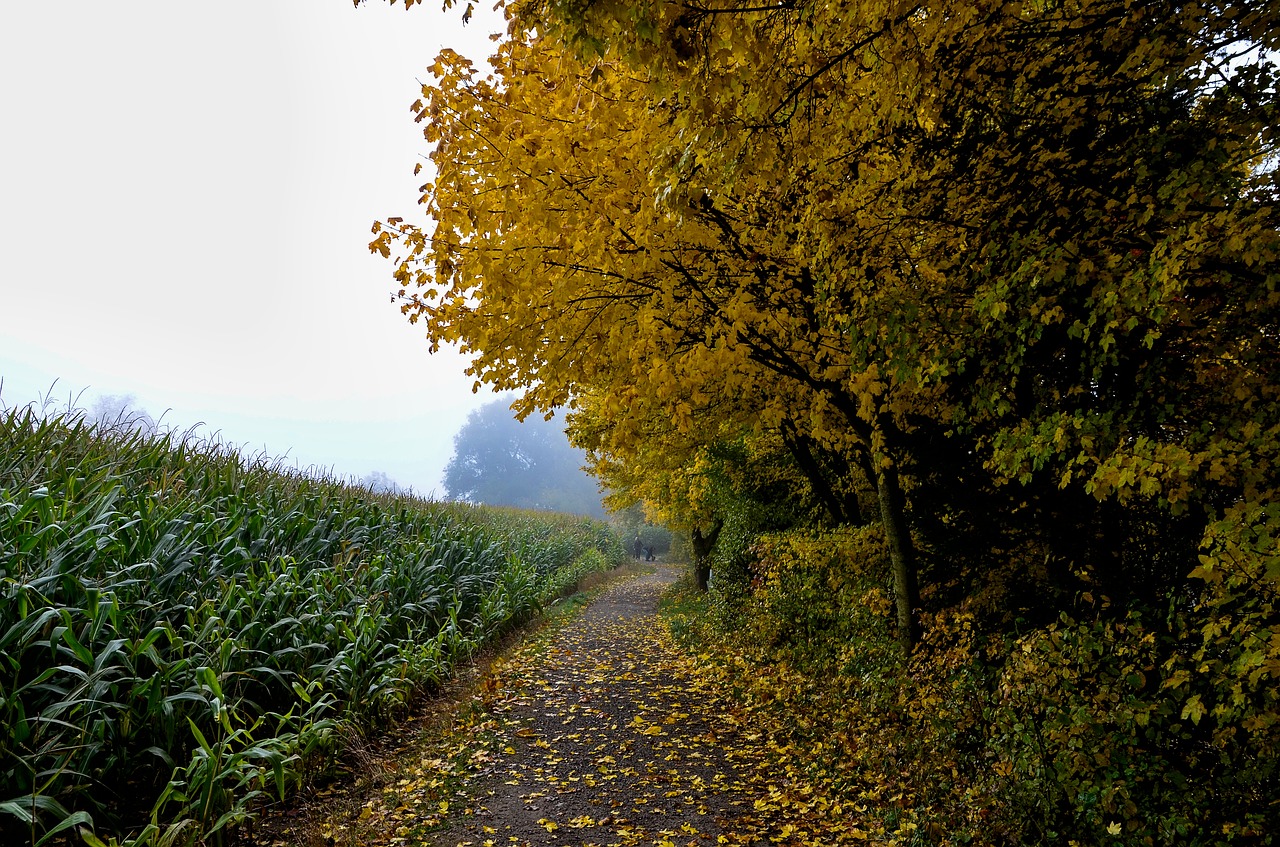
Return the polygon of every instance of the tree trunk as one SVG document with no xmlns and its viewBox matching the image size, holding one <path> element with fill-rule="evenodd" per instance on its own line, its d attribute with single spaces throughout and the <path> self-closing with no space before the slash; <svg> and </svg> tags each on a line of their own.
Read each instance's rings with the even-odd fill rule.
<svg viewBox="0 0 1280 847">
<path fill-rule="evenodd" d="M 721 521 L 717 521 L 710 533 L 704 535 L 699 527 L 692 530 L 691 537 L 694 560 L 693 564 L 694 568 L 695 581 L 698 589 L 704 592 L 708 590 L 710 574 L 710 555 L 723 525 Z"/>
<path fill-rule="evenodd" d="M 897 623 L 898 643 L 904 655 L 909 655 L 919 636 L 919 626 L 915 613 L 918 603 L 918 590 L 914 549 L 905 518 L 905 506 L 897 468 L 891 467 L 877 470 L 876 483 L 881 519 L 888 543 L 894 587 Z"/>
<path fill-rule="evenodd" d="M 700 591 L 705 592 L 709 590 L 710 568 L 707 559 L 697 559 L 694 564 L 695 579 L 697 587 Z"/>
</svg>

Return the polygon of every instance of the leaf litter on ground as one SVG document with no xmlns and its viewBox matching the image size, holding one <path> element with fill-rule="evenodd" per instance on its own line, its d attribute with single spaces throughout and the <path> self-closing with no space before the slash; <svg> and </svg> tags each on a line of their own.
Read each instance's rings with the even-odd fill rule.
<svg viewBox="0 0 1280 847">
<path fill-rule="evenodd" d="M 887 830 L 862 797 L 834 791 L 828 776 L 811 769 L 805 751 L 791 746 L 785 716 L 737 695 L 733 666 L 680 647 L 656 611 L 659 595 L 677 578 L 677 569 L 667 566 L 608 587 L 578 615 L 493 660 L 454 708 L 451 722 L 378 765 L 379 778 L 366 781 L 363 796 L 334 805 L 333 813 L 309 822 L 310 843 L 380 847 L 486 847 L 547 844 L 610 847 L 637 845 L 829 845 L 907 842 L 911 832 Z M 258 843 L 308 845 L 297 831 L 284 841 L 277 836 Z"/>
</svg>

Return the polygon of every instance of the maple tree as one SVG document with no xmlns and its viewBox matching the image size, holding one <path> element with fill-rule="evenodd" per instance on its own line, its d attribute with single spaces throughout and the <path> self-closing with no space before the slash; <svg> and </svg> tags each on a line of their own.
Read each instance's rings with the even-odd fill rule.
<svg viewBox="0 0 1280 847">
<path fill-rule="evenodd" d="M 822 342 L 794 341 L 791 324 L 781 321 L 777 297 L 800 313 L 806 308 L 790 285 L 770 285 L 771 263 L 790 280 L 786 256 L 775 263 L 729 238 L 740 222 L 759 235 L 770 230 L 767 216 L 735 223 L 706 198 L 677 215 L 654 201 L 644 177 L 653 139 L 669 128 L 665 115 L 644 105 L 648 90 L 621 66 L 596 63 L 562 84 L 523 70 L 527 50 L 555 50 L 550 41 L 505 44 L 502 87 L 478 78 L 467 61 L 446 52 L 435 67 L 442 80 L 423 106 L 440 171 L 429 208 L 438 221 L 429 241 L 423 232 L 401 227 L 399 234 L 416 256 L 430 261 L 431 271 L 404 262 L 398 274 L 403 283 L 428 286 L 425 298 L 412 294 L 406 310 L 425 319 L 436 341 L 457 341 L 476 357 L 473 373 L 502 388 L 526 387 L 525 410 L 561 406 L 591 389 L 600 417 L 614 422 L 607 438 L 592 445 L 625 462 L 650 458 L 638 472 L 653 477 L 652 444 L 669 457 L 673 441 L 683 441 L 688 456 L 729 430 L 802 433 L 826 449 L 863 448 L 863 465 L 878 477 L 896 481 L 890 462 L 871 471 L 872 425 L 861 418 L 855 401 L 833 378 L 813 375 L 834 366 Z M 560 97 L 567 114 L 574 114 L 586 96 L 593 97 L 591 138 L 571 140 L 568 153 L 540 139 L 567 119 L 544 115 Z M 605 148 L 616 174 L 554 171 L 552 162 L 581 161 L 586 168 L 602 163 Z M 656 438 L 639 425 L 654 420 L 670 421 Z M 520 241 L 495 250 L 499 231 Z M 901 505 L 885 497 L 895 518 L 900 526 Z M 874 372 L 861 378 L 860 384 L 874 383 Z M 387 238 L 375 245 L 389 253 Z"/>
<path fill-rule="evenodd" d="M 1240 538 L 1274 534 L 1277 426 L 1277 239 L 1275 9 L 1258 3 L 1098 3 L 678 3 L 508 4 L 509 31 L 486 72 L 445 50 L 417 108 L 437 171 L 424 190 L 429 227 L 388 221 L 373 244 L 388 257 L 395 245 L 406 314 L 425 323 L 435 343 L 459 342 L 481 381 L 524 392 L 525 411 L 570 405 L 590 393 L 599 425 L 592 444 L 616 475 L 686 479 L 705 449 L 726 437 L 804 435 L 789 451 L 800 467 L 806 450 L 837 457 L 844 491 L 863 489 L 886 534 L 902 648 L 910 650 L 919 630 L 916 582 L 925 502 L 944 516 L 966 514 L 968 496 L 1008 514 L 998 533 L 1027 533 L 1067 581 L 1089 568 L 1115 593 L 1134 583 L 1163 586 L 1186 576 L 1203 541 L 1213 574 Z M 936 470 L 964 466 L 972 487 L 948 486 Z M 1137 558 L 1164 544 L 1158 564 L 1130 580 Z M 1143 530 L 1154 521 L 1182 527 L 1164 539 Z"/>
</svg>

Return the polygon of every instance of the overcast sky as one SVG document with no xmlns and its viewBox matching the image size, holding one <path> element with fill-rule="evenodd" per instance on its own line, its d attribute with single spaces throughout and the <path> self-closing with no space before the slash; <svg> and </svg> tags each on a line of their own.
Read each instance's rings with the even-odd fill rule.
<svg viewBox="0 0 1280 847">
<path fill-rule="evenodd" d="M 440 491 L 441 472 L 467 413 L 493 396 L 473 393 L 457 354 L 429 355 L 420 329 L 409 325 L 390 302 L 392 264 L 367 252 L 371 222 L 391 214 L 420 219 L 413 165 L 428 151 L 408 108 L 442 44 L 482 59 L 500 22 L 481 13 L 464 28 L 457 8 L 445 14 L 433 0 L 410 11 L 376 0 L 357 10 L 349 0 L 70 0 L 9 4 L 0 38 L 0 399 L 8 406 L 26 403 L 51 389 L 60 403 L 84 390 L 81 406 L 104 394 L 133 394 L 148 412 L 181 429 L 203 421 L 228 442 L 357 478 L 377 470 L 421 492 Z"/>
</svg>

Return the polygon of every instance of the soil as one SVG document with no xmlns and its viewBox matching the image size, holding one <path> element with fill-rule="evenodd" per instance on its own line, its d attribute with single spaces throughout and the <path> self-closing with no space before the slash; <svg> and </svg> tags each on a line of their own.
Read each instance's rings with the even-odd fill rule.
<svg viewBox="0 0 1280 847">
<path fill-rule="evenodd" d="M 748 762 L 731 760 L 724 751 L 751 745 L 739 720 L 721 706 L 712 707 L 689 681 L 695 664 L 672 644 L 656 613 L 659 596 L 678 576 L 678 569 L 660 564 L 655 571 L 607 588 L 516 674 L 517 678 L 490 698 L 496 736 L 453 805 L 466 808 L 448 816 L 443 828 L 426 835 L 426 843 L 440 847 L 460 845 L 711 845 L 747 809 Z"/>
</svg>

